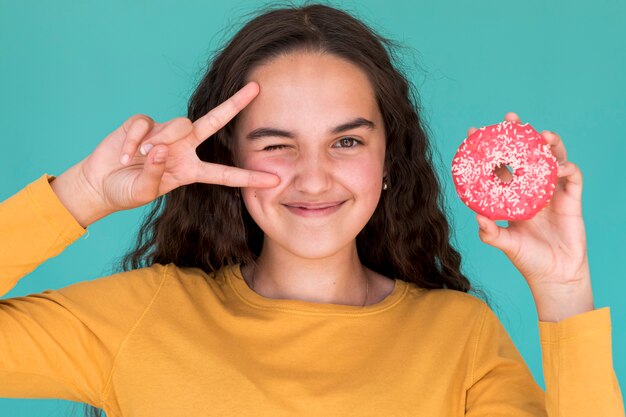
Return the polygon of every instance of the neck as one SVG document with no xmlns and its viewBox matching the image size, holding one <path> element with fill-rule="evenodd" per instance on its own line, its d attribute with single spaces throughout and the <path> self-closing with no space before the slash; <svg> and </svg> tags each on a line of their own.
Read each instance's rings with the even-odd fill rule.
<svg viewBox="0 0 626 417">
<path fill-rule="evenodd" d="M 250 287 L 256 292 L 264 297 L 278 299 L 293 299 L 314 302 L 361 306 L 366 305 L 370 286 L 371 272 L 359 262 L 355 244 L 331 256 L 317 259 L 306 259 L 298 257 L 270 244 L 266 244 L 255 265 L 251 265 L 244 268 L 244 275 Z"/>
</svg>

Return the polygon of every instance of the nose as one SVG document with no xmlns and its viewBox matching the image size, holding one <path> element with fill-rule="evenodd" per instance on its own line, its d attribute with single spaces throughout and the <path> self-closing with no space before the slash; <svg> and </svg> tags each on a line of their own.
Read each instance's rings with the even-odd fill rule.
<svg viewBox="0 0 626 417">
<path fill-rule="evenodd" d="M 320 194 L 330 189 L 332 182 L 332 175 L 331 170 L 332 166 L 332 162 L 329 157 L 320 151 L 311 151 L 309 152 L 302 152 L 299 156 L 297 160 L 295 169 L 294 186 L 300 192 L 311 194 Z"/>
</svg>

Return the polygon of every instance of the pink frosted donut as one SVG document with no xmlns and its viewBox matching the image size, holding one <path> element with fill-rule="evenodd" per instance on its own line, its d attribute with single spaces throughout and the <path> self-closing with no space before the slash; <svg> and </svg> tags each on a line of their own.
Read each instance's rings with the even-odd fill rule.
<svg viewBox="0 0 626 417">
<path fill-rule="evenodd" d="M 456 191 L 463 202 L 472 210 L 493 220 L 526 220 L 531 218 L 549 203 L 555 188 L 557 179 L 557 161 L 550 150 L 550 146 L 540 134 L 530 125 L 507 121 L 494 125 L 482 127 L 465 139 L 459 147 L 452 161 L 452 174 Z M 514 175 L 511 181 L 505 182 L 493 171 L 497 168 L 509 164 Z"/>
</svg>

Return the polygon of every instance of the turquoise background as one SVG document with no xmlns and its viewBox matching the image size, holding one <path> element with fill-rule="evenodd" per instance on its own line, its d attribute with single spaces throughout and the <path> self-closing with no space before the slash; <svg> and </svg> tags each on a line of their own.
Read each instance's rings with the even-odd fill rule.
<svg viewBox="0 0 626 417">
<path fill-rule="evenodd" d="M 514 111 L 537 129 L 559 132 L 567 146 L 568 158 L 580 167 L 584 176 L 583 206 L 596 308 L 612 307 L 614 366 L 623 391 L 626 387 L 626 278 L 624 274 L 626 214 L 624 176 L 626 93 L 626 4 L 623 0 L 575 1 L 395 1 L 331 2 L 353 12 L 384 34 L 403 43 L 408 73 L 420 92 L 423 113 L 435 145 L 438 168 L 443 181 L 456 245 L 464 256 L 463 271 L 486 288 L 494 303 L 494 308 L 540 384 L 544 388 L 536 311 L 527 283 L 502 253 L 479 240 L 474 214 L 456 197 L 449 172 L 450 162 L 467 129 L 500 122 L 507 111 Z M 208 54 L 244 21 L 241 16 L 264 4 L 257 1 L 218 2 L 202 1 L 0 1 L 0 144 L 0 201 L 5 199 L 44 173 L 58 175 L 90 153 L 103 138 L 134 113 L 145 113 L 162 122 L 186 113 L 186 101 L 203 71 Z M 132 242 L 144 208 L 112 215 L 89 227 L 89 234 L 24 279 L 4 297 L 21 296 L 109 274 L 117 260 Z M 64 416 L 80 414 L 69 401 L 0 399 L 0 416 Z"/>
</svg>

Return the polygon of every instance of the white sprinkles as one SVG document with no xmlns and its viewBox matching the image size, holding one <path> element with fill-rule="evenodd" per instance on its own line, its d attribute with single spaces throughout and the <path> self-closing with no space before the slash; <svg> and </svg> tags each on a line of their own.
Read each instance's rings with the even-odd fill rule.
<svg viewBox="0 0 626 417">
<path fill-rule="evenodd" d="M 464 140 L 457 151 L 452 163 L 452 173 L 457 193 L 468 207 L 492 219 L 511 220 L 528 219 L 547 204 L 555 189 L 557 162 L 545 140 L 530 125 L 506 121 L 498 124 L 481 128 Z M 494 172 L 497 166 L 509 165 L 514 173 L 512 180 L 507 183 L 503 182 Z"/>
</svg>

